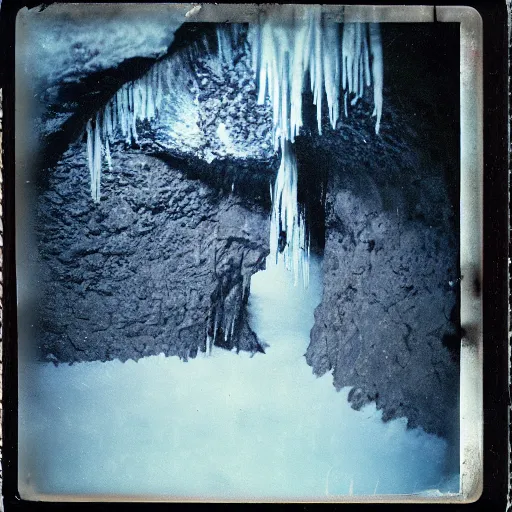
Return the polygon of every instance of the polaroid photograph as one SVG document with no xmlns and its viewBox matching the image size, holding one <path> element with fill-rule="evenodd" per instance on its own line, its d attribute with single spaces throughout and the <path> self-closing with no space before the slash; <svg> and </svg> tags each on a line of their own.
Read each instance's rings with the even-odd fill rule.
<svg viewBox="0 0 512 512">
<path fill-rule="evenodd" d="M 359 503 L 364 502 L 465 503 L 477 500 L 483 491 L 483 334 L 482 293 L 484 133 L 483 80 L 484 50 L 481 14 L 471 7 L 129 3 L 52 3 L 22 7 L 14 13 L 13 140 L 10 179 L 12 239 L 11 310 L 15 315 L 8 333 L 16 347 L 16 446 L 13 482 L 22 501 Z"/>
</svg>

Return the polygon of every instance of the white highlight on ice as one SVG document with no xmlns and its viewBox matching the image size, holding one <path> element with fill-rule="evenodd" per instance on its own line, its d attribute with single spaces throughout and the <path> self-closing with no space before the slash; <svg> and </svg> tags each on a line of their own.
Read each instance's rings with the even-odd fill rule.
<svg viewBox="0 0 512 512">
<path fill-rule="evenodd" d="M 382 107 L 383 65 L 382 47 L 379 24 L 373 23 L 347 23 L 343 25 L 324 19 L 321 6 L 303 6 L 287 5 L 274 7 L 256 24 L 251 25 L 249 36 L 253 53 L 253 66 L 258 84 L 258 100 L 261 105 L 268 97 L 273 108 L 274 145 L 277 150 L 280 146 L 282 160 L 274 190 L 271 233 L 271 249 L 277 260 L 279 256 L 279 239 L 285 231 L 288 242 L 283 252 L 288 267 L 294 271 L 296 283 L 300 272 L 304 277 L 304 283 L 307 287 L 307 272 L 309 253 L 309 243 L 305 231 L 304 212 L 298 212 L 296 189 L 297 175 L 292 143 L 303 125 L 302 112 L 303 94 L 308 76 L 317 112 L 317 130 L 322 134 L 322 102 L 325 91 L 331 127 L 335 130 L 340 112 L 340 95 L 344 94 L 344 112 L 348 115 L 348 99 L 353 106 L 363 97 L 365 86 L 370 87 L 373 81 L 375 130 L 379 134 Z"/>
<path fill-rule="evenodd" d="M 271 212 L 270 253 L 274 259 L 272 263 L 279 264 L 279 254 L 283 252 L 286 268 L 294 272 L 294 284 L 298 283 L 300 274 L 302 274 L 304 288 L 308 286 L 309 278 L 309 236 L 306 232 L 306 226 L 304 212 L 299 211 L 297 196 L 297 164 L 292 144 L 287 141 L 282 143 L 282 155 L 281 162 L 278 172 L 275 185 L 271 193 L 273 207 Z M 285 232 L 286 240 L 282 237 Z"/>
<path fill-rule="evenodd" d="M 138 142 L 138 137 L 136 125 L 137 121 L 151 121 L 157 114 L 161 107 L 164 95 L 172 88 L 173 66 L 172 61 L 168 60 L 156 63 L 147 74 L 137 80 L 123 85 L 104 107 L 102 111 L 98 112 L 93 120 L 89 120 L 86 127 L 88 163 L 91 179 L 91 196 L 96 203 L 100 201 L 100 187 L 102 167 L 102 154 L 106 163 L 110 169 L 112 165 L 109 145 L 113 142 L 115 133 L 118 129 L 124 137 L 127 143 Z M 163 84 L 166 78 L 168 83 Z"/>
</svg>

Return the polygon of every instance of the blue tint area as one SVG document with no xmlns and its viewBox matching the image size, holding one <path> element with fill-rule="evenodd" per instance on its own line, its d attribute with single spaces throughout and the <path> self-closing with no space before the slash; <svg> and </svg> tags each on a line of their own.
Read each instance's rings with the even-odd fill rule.
<svg viewBox="0 0 512 512">
<path fill-rule="evenodd" d="M 161 355 L 128 362 L 97 362 L 69 365 L 23 364 L 20 373 L 20 463 L 19 486 L 22 498 L 34 498 L 45 494 L 130 495 L 176 498 L 249 499 L 329 499 L 348 494 L 398 494 L 458 490 L 458 475 L 446 479 L 442 472 L 447 446 L 445 441 L 419 430 L 406 430 L 406 419 L 381 422 L 381 413 L 372 406 L 354 412 L 347 403 L 348 388 L 336 393 L 329 374 L 317 379 L 303 357 L 314 320 L 313 312 L 322 294 L 320 260 L 312 256 L 309 289 L 293 285 L 293 274 L 278 266 L 256 274 L 252 280 L 249 307 L 252 327 L 269 346 L 266 354 L 233 353 L 214 347 L 211 357 L 201 355 L 187 363 Z"/>
</svg>

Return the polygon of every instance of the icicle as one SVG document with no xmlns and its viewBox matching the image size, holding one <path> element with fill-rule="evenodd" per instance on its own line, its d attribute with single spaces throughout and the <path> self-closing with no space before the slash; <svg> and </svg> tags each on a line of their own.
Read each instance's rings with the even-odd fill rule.
<svg viewBox="0 0 512 512">
<path fill-rule="evenodd" d="M 360 86 L 360 73 L 362 38 L 362 23 L 355 23 L 355 40 L 354 47 L 353 64 L 352 77 L 353 87 L 352 91 L 355 95 L 351 102 L 351 105 L 354 106 L 357 102 L 359 98 Z"/>
<path fill-rule="evenodd" d="M 107 138 L 105 142 L 105 155 L 109 170 L 112 170 L 112 163 L 110 150 L 109 139 Z"/>
<path fill-rule="evenodd" d="M 277 263 L 282 250 L 287 268 L 294 271 L 296 283 L 300 271 L 305 285 L 308 281 L 309 239 L 304 213 L 298 211 L 296 186 L 297 174 L 293 154 L 293 146 L 285 141 L 293 143 L 302 126 L 302 98 L 306 79 L 308 75 L 314 102 L 316 106 L 318 133 L 322 134 L 322 107 L 324 91 L 327 101 L 330 125 L 335 129 L 339 115 L 341 93 L 345 116 L 348 116 L 348 102 L 355 105 L 373 81 L 376 122 L 375 130 L 378 134 L 382 107 L 382 48 L 378 24 L 346 23 L 341 36 L 339 24 L 322 19 L 321 6 L 274 6 L 270 13 L 257 24 L 250 27 L 249 40 L 252 50 L 253 68 L 258 85 L 258 103 L 263 104 L 268 96 L 273 112 L 274 148 L 281 148 L 281 163 L 274 188 L 270 188 L 273 205 L 271 219 L 270 249 Z M 279 22 L 282 15 L 288 18 L 287 24 Z M 286 235 L 285 248 L 281 246 Z M 372 59 L 370 67 L 370 51 Z"/>
<path fill-rule="evenodd" d="M 305 287 L 309 279 L 310 236 L 307 229 L 304 211 L 299 209 L 297 201 L 297 168 L 293 144 L 303 125 L 303 94 L 308 76 L 316 110 L 318 132 L 322 134 L 322 118 L 323 98 L 325 93 L 330 126 L 335 130 L 340 113 L 340 101 L 343 94 L 343 111 L 348 117 L 348 103 L 355 105 L 363 96 L 365 88 L 373 85 L 375 131 L 379 134 L 383 99 L 383 57 L 379 24 L 345 23 L 341 32 L 341 25 L 327 20 L 322 16 L 322 6 L 300 6 L 286 5 L 273 8 L 271 13 L 249 28 L 248 43 L 252 51 L 252 64 L 258 87 L 258 103 L 262 104 L 269 98 L 272 109 L 274 147 L 281 150 L 281 162 L 275 185 L 269 184 L 272 207 L 270 235 L 270 250 L 277 263 L 281 253 L 286 267 L 293 271 L 296 284 L 301 276 Z M 111 147 L 116 132 L 120 132 L 128 145 L 138 141 L 137 122 L 152 121 L 161 111 L 164 95 L 172 91 L 176 69 L 185 69 L 186 61 L 178 54 L 172 61 L 159 62 L 140 78 L 121 87 L 95 119 L 87 122 L 87 151 L 91 184 L 91 195 L 96 202 L 100 200 L 101 156 L 104 152 L 108 168 L 112 170 Z M 235 46 L 240 43 L 240 26 L 231 25 L 217 28 L 217 61 L 221 73 L 223 64 L 232 65 Z M 217 330 L 221 327 L 228 338 L 232 326 L 222 313 L 216 312 L 213 345 Z M 191 59 L 200 51 L 209 52 L 208 40 L 187 48 Z M 230 144 L 227 129 L 219 127 L 219 137 L 226 145 Z M 284 14 L 288 21 L 282 24 L 279 14 Z"/>
<path fill-rule="evenodd" d="M 91 120 L 89 120 L 86 126 L 87 140 L 87 152 L 90 178 L 91 192 L 91 196 L 95 202 L 99 202 L 100 198 L 101 161 L 102 144 L 101 141 L 101 128 L 99 118 L 99 114 L 96 114 L 94 127 Z"/>
<path fill-rule="evenodd" d="M 167 63 L 166 69 L 167 67 L 167 72 L 165 73 L 166 83 L 168 91 L 169 93 L 172 89 L 173 71 L 173 69 L 169 61 Z"/>
<path fill-rule="evenodd" d="M 126 139 L 127 143 L 130 143 L 130 124 L 129 109 L 128 90 L 128 86 L 124 85 L 122 89 L 121 105 L 122 125 L 122 132 Z"/>
<path fill-rule="evenodd" d="M 134 94 L 134 116 L 140 115 L 144 108 L 144 104 L 145 102 L 143 98 L 143 95 L 142 86 L 139 81 L 139 83 L 134 84 L 133 88 Z"/>
<path fill-rule="evenodd" d="M 209 317 L 208 320 L 206 329 L 205 348 L 205 356 L 209 356 L 211 353 L 211 339 L 208 333 L 208 331 Z"/>
<path fill-rule="evenodd" d="M 322 108 L 323 86 L 323 62 L 321 18 L 321 13 L 319 9 L 316 10 L 316 15 L 313 22 L 314 26 L 313 32 L 314 34 L 314 51 L 311 58 L 314 60 L 309 68 L 313 70 L 314 82 L 312 83 L 313 89 L 313 102 L 317 107 L 317 123 L 319 135 L 323 132 L 321 126 L 322 122 Z M 325 52 L 325 55 L 329 55 L 329 60 L 333 59 L 330 53 Z"/>
<path fill-rule="evenodd" d="M 99 203 L 100 200 L 100 193 L 101 171 L 102 142 L 101 139 L 101 129 L 100 116 L 99 112 L 96 116 L 96 120 L 94 138 L 94 166 L 95 170 L 94 185 L 94 200 Z"/>
<path fill-rule="evenodd" d="M 327 24 L 323 33 L 324 41 L 323 46 L 330 51 L 323 53 L 323 62 L 325 82 L 325 88 L 328 106 L 329 106 L 329 117 L 332 128 L 335 129 L 339 114 L 340 77 L 340 68 L 339 39 L 339 27 L 334 24 Z"/>
<path fill-rule="evenodd" d="M 105 137 L 108 141 L 108 139 L 112 139 L 114 131 L 114 122 L 113 113 L 115 108 L 115 104 L 114 100 L 106 104 L 105 111 L 105 118 L 104 123 L 106 127 L 106 133 Z"/>
<path fill-rule="evenodd" d="M 228 338 L 229 340 L 233 339 L 234 333 L 235 324 L 237 316 L 236 313 L 233 316 L 230 329 L 230 333 Z"/>
<path fill-rule="evenodd" d="M 155 116 L 155 108 L 154 95 L 154 91 L 156 87 L 156 78 L 154 72 L 150 76 L 146 75 L 146 82 L 147 92 L 146 97 L 147 99 L 146 118 L 150 122 Z M 152 71 L 156 71 L 155 66 Z"/>
<path fill-rule="evenodd" d="M 287 269 L 293 272 L 296 284 L 301 273 L 305 277 L 305 269 L 309 264 L 309 248 L 306 242 L 305 233 L 306 228 L 303 214 L 299 214 L 297 199 L 297 165 L 293 145 L 289 142 L 283 142 L 281 150 L 281 162 L 273 191 L 270 230 L 270 248 L 271 254 L 275 254 L 275 261 L 278 262 L 280 253 L 283 253 L 284 262 Z"/>
<path fill-rule="evenodd" d="M 162 105 L 163 97 L 163 80 L 162 78 L 164 74 L 163 67 L 160 61 L 157 65 L 157 71 L 156 69 L 157 76 L 156 91 L 155 102 L 156 106 L 156 110 L 160 113 Z"/>
<path fill-rule="evenodd" d="M 342 76 L 342 85 L 343 89 L 349 92 L 353 92 L 353 64 L 355 49 L 355 28 L 354 23 L 345 23 L 343 27 L 342 50 L 343 73 Z"/>
<path fill-rule="evenodd" d="M 216 32 L 217 38 L 217 54 L 220 62 L 231 67 L 233 66 L 233 48 L 236 47 L 239 36 L 239 26 L 236 24 L 228 24 L 230 25 L 218 27 Z"/>
<path fill-rule="evenodd" d="M 131 133 L 131 141 L 138 143 L 138 135 L 136 125 L 137 118 L 136 113 L 134 109 L 135 105 L 134 104 L 134 89 L 133 84 L 130 84 L 129 90 L 130 106 Z"/>
<path fill-rule="evenodd" d="M 91 122 L 89 119 L 86 126 L 87 140 L 87 152 L 89 171 L 90 177 L 91 195 L 94 201 L 96 196 L 94 186 L 96 182 L 95 178 L 94 157 L 94 139 L 95 141 L 94 133 Z"/>
<path fill-rule="evenodd" d="M 370 42 L 370 46 L 372 57 L 372 74 L 374 86 L 374 103 L 375 105 L 373 114 L 377 117 L 375 129 L 376 133 L 379 133 L 383 101 L 383 58 L 381 37 L 379 24 L 375 23 L 369 24 Z"/>
</svg>

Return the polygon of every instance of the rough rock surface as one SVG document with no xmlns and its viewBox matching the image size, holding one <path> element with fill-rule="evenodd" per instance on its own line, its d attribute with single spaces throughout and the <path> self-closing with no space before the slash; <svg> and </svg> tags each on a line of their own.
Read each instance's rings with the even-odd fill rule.
<svg viewBox="0 0 512 512">
<path fill-rule="evenodd" d="M 250 275 L 260 269 L 268 252 L 268 185 L 273 181 L 278 163 L 270 143 L 270 106 L 256 104 L 256 89 L 245 45 L 241 45 L 231 61 L 204 53 L 205 40 L 185 45 L 180 40 L 168 58 L 178 62 L 173 90 L 157 120 L 139 124 L 140 144 L 136 149 L 120 141 L 112 155 L 113 171 L 103 170 L 101 203 L 95 207 L 90 197 L 88 172 L 83 141 L 75 142 L 54 166 L 47 167 L 52 158 L 43 158 L 46 169 L 34 177 L 41 191 L 38 198 L 36 227 L 43 279 L 39 328 L 43 338 L 40 354 L 49 360 L 68 361 L 136 358 L 161 352 L 186 358 L 206 349 L 207 341 L 224 347 L 253 351 L 263 349 L 245 321 L 245 308 L 250 286 Z M 114 46 L 104 57 L 92 43 L 79 43 L 88 36 L 79 22 L 68 35 L 82 52 L 70 68 L 67 55 L 50 54 L 44 67 L 35 73 L 40 79 L 29 85 L 50 107 L 35 120 L 44 145 L 52 152 L 54 138 L 58 146 L 72 134 L 79 135 L 90 105 L 87 98 L 104 94 L 104 84 L 120 83 L 137 70 L 136 63 L 115 58 L 123 53 L 122 41 L 115 35 L 123 31 L 124 12 L 113 24 L 113 33 L 104 35 Z M 164 43 L 151 39 L 132 55 L 154 58 L 164 50 Z M 35 18 L 31 21 L 43 24 L 52 38 L 60 37 L 62 19 Z M 219 138 L 219 123 L 232 127 Z M 81 103 L 76 100 L 81 89 L 86 93 Z M 62 114 L 69 123 L 54 122 Z M 193 28 L 178 32 L 185 38 Z M 173 134 L 177 136 L 169 146 L 169 134 Z M 144 33 L 144 28 L 136 26 L 132 29 Z M 144 154 L 158 154 L 159 160 Z"/>
<path fill-rule="evenodd" d="M 251 61 L 250 47 L 246 41 L 246 29 L 232 30 L 222 28 L 221 32 L 235 45 L 228 56 L 211 49 L 216 43 L 215 32 L 186 47 L 177 49 L 172 55 L 161 61 L 161 81 L 170 83 L 169 91 L 165 93 L 159 115 L 145 126 L 150 129 L 145 134 L 147 143 L 157 143 L 167 151 L 200 158 L 209 163 L 216 159 L 235 158 L 239 160 L 250 159 L 265 160 L 275 155 L 272 137 L 272 112 L 269 103 L 257 104 L 257 87 Z M 168 79 L 165 64 L 171 65 L 172 77 Z"/>
<path fill-rule="evenodd" d="M 136 152 L 113 152 L 116 171 L 104 174 L 104 197 L 98 206 L 90 198 L 84 145 L 79 143 L 69 150 L 51 174 L 49 186 L 40 196 L 37 205 L 36 230 L 38 237 L 43 294 L 40 313 L 42 340 L 39 352 L 44 359 L 58 361 L 106 360 L 116 358 L 123 360 L 161 353 L 179 356 L 185 360 L 206 349 L 207 334 L 226 347 L 252 351 L 263 350 L 246 322 L 245 309 L 250 275 L 261 269 L 268 251 L 268 214 L 261 207 L 244 204 L 236 196 L 225 194 L 197 180 L 187 178 L 182 171 L 172 168 L 158 159 Z M 221 326 L 224 318 L 235 318 L 234 336 L 226 341 Z M 219 328 L 215 334 L 212 329 L 212 312 L 217 312 Z"/>
<path fill-rule="evenodd" d="M 78 109 L 77 94 L 91 94 L 90 102 L 98 92 L 90 82 L 88 88 L 82 87 L 90 78 L 117 68 L 125 62 L 135 58 L 139 63 L 145 60 L 154 60 L 167 52 L 174 39 L 174 34 L 184 20 L 187 7 L 178 5 L 141 5 L 104 5 L 54 4 L 42 8 L 22 9 L 17 16 L 17 59 L 23 59 L 27 67 L 17 69 L 22 73 L 28 71 L 30 84 L 35 93 L 36 106 L 43 121 L 39 127 L 44 130 L 40 135 L 48 135 L 57 130 Z"/>
<path fill-rule="evenodd" d="M 324 219 L 325 233 L 323 299 L 317 310 L 306 358 L 317 375 L 332 371 L 335 388 L 353 387 L 348 399 L 357 410 L 371 401 L 382 411 L 384 420 L 406 416 L 410 427 L 421 427 L 427 431 L 453 439 L 457 439 L 460 342 L 458 300 L 460 274 L 458 244 L 458 136 L 457 113 L 450 103 L 458 91 L 430 88 L 427 95 L 421 88 L 411 89 L 405 79 L 415 79 L 402 74 L 405 80 L 401 90 L 396 78 L 387 80 L 395 85 L 395 95 L 390 90 L 379 137 L 373 133 L 367 107 L 353 110 L 349 120 L 341 120 L 336 134 L 325 125 L 323 137 L 310 134 L 298 141 L 299 172 L 315 172 L 317 180 L 325 183 Z M 403 63 L 403 69 L 421 70 L 422 62 Z M 408 96 L 406 102 L 401 101 L 401 93 Z"/>
<path fill-rule="evenodd" d="M 386 420 L 396 417 L 407 417 L 409 427 L 422 427 L 429 432 L 448 436 L 447 426 L 457 420 L 458 378 L 457 351 L 449 352 L 450 340 L 456 337 L 453 313 L 456 305 L 457 262 L 449 256 L 456 253 L 455 241 L 437 228 L 413 221 L 400 221 L 391 213 L 383 213 L 374 203 L 364 202 L 348 191 L 331 189 L 327 203 L 327 232 L 323 263 L 324 287 L 322 303 L 315 312 L 315 324 L 311 333 L 311 343 L 305 356 L 317 375 L 332 370 L 335 387 L 354 386 L 348 397 L 355 409 L 374 401 Z"/>
</svg>

